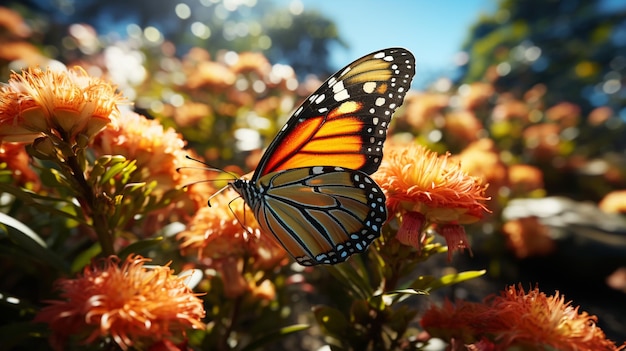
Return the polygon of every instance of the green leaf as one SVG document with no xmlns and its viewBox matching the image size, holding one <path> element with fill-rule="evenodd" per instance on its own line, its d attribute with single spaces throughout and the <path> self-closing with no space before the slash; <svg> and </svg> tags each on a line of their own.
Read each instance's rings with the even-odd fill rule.
<svg viewBox="0 0 626 351">
<path fill-rule="evenodd" d="M 102 175 L 100 180 L 100 184 L 104 185 L 111 179 L 119 175 L 122 175 L 122 184 L 127 182 L 131 173 L 137 169 L 136 162 L 135 160 L 125 160 L 124 162 L 114 163 L 108 167 Z"/>
<path fill-rule="evenodd" d="M 424 276 L 420 277 L 411 284 L 411 287 L 417 290 L 429 291 L 448 286 L 479 277 L 485 274 L 487 270 L 482 270 L 478 271 L 468 271 L 446 275 L 440 278 L 436 278 L 429 276 Z"/>
<path fill-rule="evenodd" d="M 326 270 L 334 276 L 337 280 L 350 289 L 350 290 L 357 298 L 365 299 L 371 295 L 373 291 L 368 281 L 365 280 L 355 269 L 349 262 L 345 262 L 334 265 L 325 265 Z"/>
<path fill-rule="evenodd" d="M 401 302 L 405 300 L 409 297 L 417 295 L 428 295 L 428 291 L 424 290 L 420 290 L 409 288 L 405 289 L 399 289 L 386 292 L 380 295 L 384 303 L 389 306 L 395 303 Z"/>
<path fill-rule="evenodd" d="M 255 350 L 261 348 L 269 343 L 276 341 L 287 336 L 288 335 L 305 330 L 310 328 L 310 325 L 304 324 L 297 324 L 295 325 L 287 326 L 265 335 L 258 339 L 252 342 L 245 347 L 240 350 L 243 351 L 250 351 Z"/>
<path fill-rule="evenodd" d="M 139 253 L 147 249 L 154 247 L 158 245 L 165 239 L 161 236 L 154 238 L 141 240 L 133 243 L 129 245 L 120 251 L 118 255 L 122 261 L 129 255 L 135 253 Z"/>
<path fill-rule="evenodd" d="M 341 311 L 327 306 L 317 306 L 312 309 L 318 323 L 323 330 L 325 334 L 335 337 L 339 340 L 343 340 L 349 327 L 349 323 Z"/>
<path fill-rule="evenodd" d="M 31 254 L 34 260 L 38 260 L 47 264 L 62 272 L 68 272 L 68 268 L 64 261 L 55 253 L 47 248 L 46 244 L 39 235 L 38 235 L 27 226 L 16 219 L 0 212 L 0 222 L 13 229 L 7 231 L 9 238 L 15 242 L 20 247 Z"/>
<path fill-rule="evenodd" d="M 43 337 L 49 329 L 43 324 L 36 324 L 31 321 L 19 322 L 13 321 L 13 322 L 6 324 L 0 326 L 0 340 L 2 340 L 2 345 L 4 350 L 23 349 L 24 343 L 28 340 L 28 344 L 34 349 L 39 349 L 39 347 L 46 347 L 47 341 Z M 39 338 L 39 342 L 35 342 L 33 338 Z M 37 347 L 33 345 L 39 345 Z"/>
<path fill-rule="evenodd" d="M 74 260 L 71 265 L 71 273 L 75 273 L 83 269 L 86 265 L 90 264 L 91 260 L 102 252 L 101 247 L 99 243 L 94 243 L 92 246 L 82 251 Z"/>
<path fill-rule="evenodd" d="M 66 206 L 73 206 L 75 213 L 79 213 L 80 207 L 78 207 L 71 202 L 66 200 L 40 195 L 27 190 L 16 187 L 12 185 L 4 184 L 0 184 L 0 192 L 5 192 L 14 196 L 26 205 L 31 206 L 43 211 L 68 218 L 83 224 L 88 225 L 83 218 L 77 216 L 71 213 L 60 210 L 54 206 L 37 202 L 36 200 L 49 201 L 57 203 L 66 203 Z"/>
</svg>

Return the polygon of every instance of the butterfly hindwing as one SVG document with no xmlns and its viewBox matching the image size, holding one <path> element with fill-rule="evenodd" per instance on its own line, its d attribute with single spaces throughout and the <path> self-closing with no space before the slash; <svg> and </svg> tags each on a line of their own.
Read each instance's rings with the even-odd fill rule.
<svg viewBox="0 0 626 351">
<path fill-rule="evenodd" d="M 301 265 L 332 264 L 344 261 L 352 254 L 364 251 L 371 242 L 379 236 L 381 227 L 386 218 L 385 196 L 376 183 L 364 172 L 336 167 L 316 167 L 298 168 L 272 173 L 262 177 L 257 185 L 264 201 L 257 201 L 253 210 L 260 226 L 264 232 L 271 233 Z"/>
<path fill-rule="evenodd" d="M 401 105 L 414 75 L 414 57 L 409 51 L 399 48 L 389 48 L 367 55 L 353 62 L 332 76 L 297 109 L 269 146 L 254 174 L 253 180 L 269 173 L 293 168 L 319 166 L 336 166 L 359 170 L 371 175 L 378 168 L 382 157 L 382 147 L 393 112 Z"/>
</svg>

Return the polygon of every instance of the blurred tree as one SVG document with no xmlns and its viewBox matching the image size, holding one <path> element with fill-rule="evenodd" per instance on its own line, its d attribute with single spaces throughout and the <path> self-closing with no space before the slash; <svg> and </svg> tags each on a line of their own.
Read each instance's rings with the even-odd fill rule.
<svg viewBox="0 0 626 351">
<path fill-rule="evenodd" d="M 584 112 L 588 112 L 591 108 L 604 105 L 612 106 L 615 111 L 626 114 L 626 110 L 620 111 L 625 102 L 626 91 L 624 87 L 626 72 L 626 3 L 609 0 L 530 0 L 526 1 L 500 0 L 498 9 L 494 14 L 483 16 L 471 29 L 469 37 L 463 48 L 468 54 L 468 63 L 462 67 L 461 82 L 472 82 L 485 78 L 494 80 L 500 90 L 522 94 L 537 83 L 544 83 L 548 89 L 547 103 L 551 105 L 563 101 L 571 101 L 580 104 Z"/>
<path fill-rule="evenodd" d="M 135 25 L 142 29 L 152 26 L 157 29 L 164 39 L 175 43 L 178 54 L 184 54 L 192 47 L 202 47 L 215 55 L 219 50 L 250 51 L 263 51 L 270 61 L 284 63 L 293 67 L 299 75 L 313 74 L 326 75 L 334 70 L 329 64 L 329 50 L 331 45 L 348 46 L 341 39 L 333 22 L 319 13 L 296 7 L 288 9 L 279 8 L 272 2 L 245 1 L 231 2 L 202 0 L 198 1 L 184 0 L 174 2 L 167 0 L 110 0 L 105 2 L 96 0 L 8 0 L 4 6 L 14 8 L 23 13 L 28 12 L 44 18 L 47 27 L 54 30 L 44 32 L 43 44 L 60 47 L 60 42 L 67 32 L 67 27 L 74 23 L 85 23 L 91 25 L 102 35 L 114 33 L 122 37 L 127 36 L 128 25 Z"/>
</svg>

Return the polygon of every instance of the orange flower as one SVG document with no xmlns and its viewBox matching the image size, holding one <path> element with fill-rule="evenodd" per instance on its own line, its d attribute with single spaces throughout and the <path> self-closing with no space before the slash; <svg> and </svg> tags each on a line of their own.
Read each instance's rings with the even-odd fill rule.
<svg viewBox="0 0 626 351">
<path fill-rule="evenodd" d="M 543 84 L 540 83 L 535 85 L 528 90 L 524 95 L 524 99 L 527 103 L 532 105 L 536 108 L 541 108 L 543 104 L 542 105 L 542 100 L 545 96 L 547 91 L 547 87 Z"/>
<path fill-rule="evenodd" d="M 459 88 L 459 95 L 461 99 L 460 104 L 463 109 L 474 110 L 482 106 L 487 103 L 489 99 L 494 95 L 495 89 L 492 84 L 479 82 L 475 82 L 470 84 L 465 84 Z"/>
<path fill-rule="evenodd" d="M 529 118 L 529 108 L 526 103 L 512 98 L 508 98 L 502 99 L 498 103 L 493 109 L 492 116 L 493 121 L 507 121 L 515 119 L 518 119 L 524 122 L 528 122 Z"/>
<path fill-rule="evenodd" d="M 480 335 L 490 328 L 487 319 L 481 318 L 489 312 L 489 307 L 484 304 L 464 301 L 460 300 L 453 304 L 453 303 L 446 299 L 441 307 L 433 305 L 424 313 L 421 319 L 421 326 L 426 329 L 431 336 L 443 339 L 448 341 L 454 339 L 461 340 L 465 343 L 472 343 L 476 341 Z"/>
<path fill-rule="evenodd" d="M 213 91 L 220 91 L 233 85 L 236 79 L 236 75 L 225 64 L 209 61 L 204 61 L 198 63 L 192 67 L 188 67 L 186 71 L 187 82 L 186 83 L 187 88 L 194 90 L 207 87 Z"/>
<path fill-rule="evenodd" d="M 467 146 L 462 152 L 452 157 L 461 164 L 461 168 L 470 175 L 477 177 L 482 180 L 484 184 L 490 184 L 486 191 L 487 196 L 492 198 L 497 196 L 501 188 L 507 185 L 507 171 L 506 166 L 502 161 L 500 157 L 500 153 L 493 140 L 485 138 L 476 141 Z"/>
<path fill-rule="evenodd" d="M 479 180 L 464 173 L 458 163 L 450 162 L 449 155 L 438 155 L 417 144 L 411 144 L 404 147 L 397 146 L 388 148 L 380 167 L 373 177 L 386 193 L 389 212 L 401 214 L 403 222 L 398 233 L 399 237 L 415 235 L 404 232 L 416 230 L 417 226 L 409 219 L 415 216 L 410 213 L 416 212 L 422 214 L 427 224 L 439 224 L 448 229 L 444 230 L 443 235 L 452 234 L 445 238 L 449 245 L 450 254 L 459 247 L 459 243 L 468 241 L 459 237 L 460 232 L 456 229 L 452 230 L 445 225 L 453 225 L 473 223 L 482 218 L 484 212 L 488 211 L 483 202 L 489 199 L 484 196 L 486 186 L 480 184 Z M 429 225 L 418 226 L 424 228 Z"/>
<path fill-rule="evenodd" d="M 600 328 L 596 326 L 596 317 L 584 312 L 578 313 L 579 307 L 572 306 L 570 301 L 566 303 L 564 297 L 557 292 L 554 296 L 547 296 L 536 288 L 526 293 L 522 287 L 509 286 L 498 296 L 490 296 L 481 303 L 459 301 L 453 304 L 446 300 L 443 307 L 432 306 L 422 317 L 421 324 L 432 336 L 441 338 L 450 342 L 460 350 L 465 350 L 459 342 L 465 344 L 478 342 L 475 346 L 498 350 L 542 350 L 548 348 L 556 350 L 569 351 L 584 350 L 597 351 L 622 350 L 623 346 L 618 348 L 612 341 L 608 340 Z"/>
<path fill-rule="evenodd" d="M 422 93 L 418 94 L 414 93 L 409 93 L 405 99 L 405 107 L 402 114 L 394 118 L 399 119 L 403 119 L 416 130 L 421 130 L 436 117 L 441 115 L 444 108 L 448 106 L 449 98 L 446 94 L 428 93 Z"/>
<path fill-rule="evenodd" d="M 469 143 L 477 140 L 481 132 L 484 131 L 483 125 L 473 112 L 463 110 L 465 111 L 454 111 L 447 114 L 445 118 L 445 130 L 449 135 L 452 142 L 456 145 L 460 145 L 464 146 Z"/>
<path fill-rule="evenodd" d="M 27 38 L 32 34 L 32 30 L 24 20 L 20 13 L 9 8 L 0 6 L 0 28 L 2 28 L 12 35 L 23 38 Z"/>
<path fill-rule="evenodd" d="M 514 252 L 516 257 L 521 258 L 525 258 L 531 256 L 537 256 L 546 255 L 554 251 L 556 247 L 554 240 L 549 236 L 548 228 L 541 224 L 536 217 L 529 217 L 512 220 L 505 223 L 502 228 L 502 232 L 506 236 L 507 242 L 507 246 Z"/>
<path fill-rule="evenodd" d="M 605 106 L 596 108 L 590 112 L 587 118 L 586 122 L 591 126 L 599 126 L 603 124 L 610 119 L 615 115 L 611 107 Z"/>
<path fill-rule="evenodd" d="M 556 122 L 563 128 L 572 127 L 578 125 L 580 119 L 581 109 L 578 105 L 572 103 L 566 102 L 562 102 L 558 104 L 551 107 L 545 111 L 546 118 L 551 121 Z"/>
<path fill-rule="evenodd" d="M 0 146 L 0 170 L 7 168 L 9 170 L 16 185 L 22 186 L 36 191 L 40 188 L 41 184 L 39 177 L 30 166 L 31 160 L 25 149 L 23 144 L 9 143 L 2 143 Z"/>
<path fill-rule="evenodd" d="M 524 130 L 523 137 L 527 151 L 533 155 L 535 159 L 546 162 L 551 160 L 560 153 L 561 138 L 560 133 L 561 129 L 558 125 L 549 123 L 544 123 L 530 126 Z"/>
<path fill-rule="evenodd" d="M 499 322 L 500 327 L 496 332 L 498 342 L 506 348 L 516 345 L 528 345 L 537 348 L 549 346 L 557 350 L 614 350 L 618 349 L 612 341 L 608 340 L 602 330 L 596 326 L 597 317 L 584 312 L 578 313 L 579 307 L 572 306 L 571 302 L 565 302 L 564 296 L 560 295 L 558 290 L 554 296 L 547 296 L 536 288 L 526 293 L 521 285 L 517 288 L 511 285 L 501 295 L 487 300 L 493 312 L 493 319 Z"/>
<path fill-rule="evenodd" d="M 601 200 L 599 204 L 599 208 L 605 212 L 610 213 L 626 213 L 626 190 L 622 190 L 618 191 L 614 191 L 609 193 Z"/>
<path fill-rule="evenodd" d="M 391 212 L 397 212 L 403 210 L 412 210 L 422 213 L 428 222 L 444 224 L 451 223 L 466 224 L 478 221 L 487 209 L 482 202 L 488 200 L 484 195 L 486 186 L 480 184 L 477 178 L 468 176 L 461 168 L 459 163 L 450 162 L 450 154 L 439 155 L 417 144 L 412 144 L 403 147 L 397 146 L 388 148 L 379 170 L 372 176 L 387 194 L 387 205 Z"/>
<path fill-rule="evenodd" d="M 164 339 L 180 338 L 188 328 L 201 329 L 205 327 L 201 320 L 205 315 L 202 302 L 184 282 L 184 278 L 175 276 L 169 266 L 143 266 L 151 260 L 138 256 L 129 256 L 120 267 L 118 258 L 112 256 L 103 261 L 101 268 L 94 265 L 85 268 L 82 275 L 75 279 L 59 279 L 56 284 L 61 291 L 62 300 L 48 301 L 51 305 L 44 307 L 36 317 L 34 321 L 48 323 L 53 332 L 53 344 L 58 349 L 62 349 L 70 336 L 85 337 L 84 342 L 88 344 L 109 336 L 124 350 L 134 346 L 139 348 Z"/>
<path fill-rule="evenodd" d="M 7 62 L 18 61 L 26 66 L 33 66 L 44 65 L 51 60 L 44 55 L 38 47 L 26 41 L 13 41 L 9 42 L 3 42 L 0 46 L 0 60 Z M 0 18 L 3 16 L 0 12 Z"/>
<path fill-rule="evenodd" d="M 209 105 L 202 103 L 190 102 L 186 102 L 185 104 L 175 109 L 173 116 L 177 126 L 181 127 L 194 126 L 198 125 L 201 120 L 208 117 L 211 118 L 213 113 Z"/>
<path fill-rule="evenodd" d="M 122 102 L 121 96 L 115 93 L 115 88 L 101 79 L 90 77 L 80 66 L 66 71 L 42 70 L 38 68 L 31 68 L 21 74 L 12 73 L 7 85 L 0 87 L 0 140 L 7 141 L 32 142 L 36 137 L 45 135 L 57 137 L 71 145 L 75 144 L 77 135 L 82 135 L 88 140 L 109 124 L 115 125 L 119 114 L 118 103 Z"/>
<path fill-rule="evenodd" d="M 264 77 L 268 75 L 272 68 L 270 63 L 266 57 L 262 53 L 256 52 L 245 52 L 237 54 L 237 59 L 231 66 L 231 70 L 236 74 L 241 74 L 249 72 L 254 72 L 259 77 Z"/>
<path fill-rule="evenodd" d="M 528 194 L 536 191 L 540 191 L 542 196 L 544 185 L 542 171 L 538 168 L 530 165 L 522 164 L 517 164 L 509 166 L 508 175 L 508 179 L 509 185 L 513 194 L 528 195 Z"/>
<path fill-rule="evenodd" d="M 131 182 L 156 182 L 156 187 L 150 194 L 158 199 L 169 191 L 180 188 L 184 185 L 209 178 L 208 173 L 199 171 L 189 172 L 178 172 L 177 168 L 190 165 L 190 161 L 185 156 L 194 154 L 184 149 L 185 143 L 180 134 L 170 128 L 166 129 L 156 120 L 150 120 L 143 116 L 129 111 L 122 114 L 119 119 L 120 123 L 118 128 L 110 126 L 101 132 L 92 143 L 92 147 L 97 155 L 121 155 L 128 159 L 136 161 L 137 170 L 133 174 Z M 157 226 L 167 220 L 174 220 L 176 216 L 183 217 L 195 211 L 206 204 L 206 195 L 212 191 L 211 187 L 205 182 L 193 186 L 188 193 L 184 194 L 172 200 L 172 204 L 166 208 L 151 213 L 150 221 Z M 156 228 L 151 228 L 148 233 Z"/>
</svg>

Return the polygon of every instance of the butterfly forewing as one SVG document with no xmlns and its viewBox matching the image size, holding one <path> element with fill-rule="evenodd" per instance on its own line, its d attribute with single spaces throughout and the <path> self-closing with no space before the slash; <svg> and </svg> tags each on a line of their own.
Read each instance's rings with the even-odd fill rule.
<svg viewBox="0 0 626 351">
<path fill-rule="evenodd" d="M 262 200 L 255 202 L 254 212 L 258 222 L 264 232 L 272 234 L 300 264 L 309 265 L 324 263 L 331 264 L 341 262 L 354 253 L 363 252 L 372 241 L 379 236 L 381 226 L 386 219 L 385 197 L 378 185 L 364 172 L 336 167 L 306 167 L 271 173 L 262 177 L 257 185 Z M 251 182 L 245 185 L 252 186 Z"/>
<path fill-rule="evenodd" d="M 414 74 L 414 57 L 409 51 L 399 48 L 390 48 L 367 55 L 353 62 L 332 76 L 297 109 L 270 145 L 260 162 L 252 179 L 255 180 L 269 173 L 294 168 L 320 166 L 336 166 L 359 170 L 369 174 L 377 170 L 382 158 L 382 148 L 391 117 L 396 108 L 400 106 L 409 87 Z"/>
</svg>

